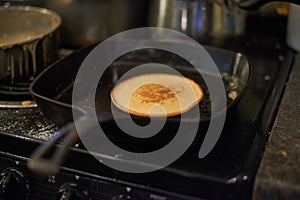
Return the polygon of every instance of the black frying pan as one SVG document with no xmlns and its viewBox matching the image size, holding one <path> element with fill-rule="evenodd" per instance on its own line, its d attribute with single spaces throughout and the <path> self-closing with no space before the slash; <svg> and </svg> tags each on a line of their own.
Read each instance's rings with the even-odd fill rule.
<svg viewBox="0 0 300 200">
<path fill-rule="evenodd" d="M 28 165 L 30 169 L 47 174 L 57 172 L 67 153 L 69 148 L 78 138 L 75 128 L 73 124 L 72 105 L 72 89 L 75 78 L 81 64 L 88 54 L 95 46 L 90 46 L 75 53 L 53 64 L 46 70 L 40 74 L 30 87 L 30 91 L 34 98 L 41 112 L 56 123 L 64 127 L 60 133 L 54 136 L 51 141 L 40 146 L 32 155 Z M 109 138 L 111 140 L 119 146 L 125 149 L 136 152 L 143 152 L 152 151 L 158 149 L 172 139 L 173 135 L 168 133 L 179 125 L 180 121 L 180 116 L 168 118 L 166 124 L 161 132 L 147 140 L 134 139 L 120 131 L 115 124 L 111 114 L 111 103 L 109 95 L 111 90 L 121 76 L 129 70 L 138 65 L 152 62 L 161 63 L 173 67 L 185 76 L 190 78 L 202 86 L 204 93 L 204 98 L 199 104 L 201 120 L 195 121 L 193 114 L 193 108 L 189 113 L 186 123 L 199 123 L 199 129 L 203 128 L 204 130 L 210 119 L 210 102 L 208 90 L 202 78 L 187 61 L 169 52 L 155 49 L 144 49 L 131 52 L 122 56 L 109 66 L 100 80 L 97 91 L 99 91 L 96 96 L 96 109 L 100 125 Z M 227 115 L 234 111 L 234 107 L 242 95 L 249 80 L 250 69 L 246 58 L 242 55 L 238 53 L 206 47 L 207 50 L 224 76 L 224 83 L 227 94 L 235 90 L 237 96 L 234 100 L 228 97 L 227 108 Z M 93 125 L 87 126 L 88 114 L 81 108 L 74 109 L 81 115 L 80 119 L 74 119 L 82 122 L 87 134 L 89 129 Z M 131 116 L 136 123 L 141 125 L 149 123 L 149 119 L 140 117 Z M 55 151 L 52 151 L 56 144 L 60 139 L 64 139 L 63 145 Z M 50 158 L 48 152 L 54 152 Z"/>
</svg>

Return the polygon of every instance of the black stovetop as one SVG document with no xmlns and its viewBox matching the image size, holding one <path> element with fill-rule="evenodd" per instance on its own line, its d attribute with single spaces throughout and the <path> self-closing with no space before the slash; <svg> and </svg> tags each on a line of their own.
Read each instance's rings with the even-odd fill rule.
<svg viewBox="0 0 300 200">
<path fill-rule="evenodd" d="M 248 57 L 252 70 L 250 83 L 244 95 L 237 106 L 236 114 L 228 121 L 217 144 L 211 153 L 203 159 L 199 159 L 194 149 L 190 149 L 177 161 L 166 168 L 158 171 L 144 174 L 129 174 L 113 170 L 100 163 L 85 151 L 74 147 L 63 164 L 63 170 L 73 170 L 86 173 L 93 177 L 105 177 L 111 181 L 128 182 L 141 185 L 147 187 L 170 191 L 196 197 L 225 199 L 229 198 L 240 199 L 250 198 L 255 173 L 260 160 L 268 133 L 273 123 L 278 106 L 293 60 L 294 53 L 284 46 L 281 41 L 268 38 L 268 45 L 265 37 L 257 38 L 249 38 L 239 47 L 231 46 L 230 48 L 241 52 Z M 58 129 L 54 124 L 39 114 L 38 108 L 24 108 L 16 109 L 0 108 L 0 139 L 1 143 L 0 150 L 1 154 L 12 156 L 16 155 L 20 158 L 26 160 L 34 149 L 42 142 L 50 137 Z"/>
</svg>

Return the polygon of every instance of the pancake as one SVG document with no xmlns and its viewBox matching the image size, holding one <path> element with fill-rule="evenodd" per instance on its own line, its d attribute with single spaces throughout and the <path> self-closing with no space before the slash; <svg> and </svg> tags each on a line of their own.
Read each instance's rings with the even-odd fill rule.
<svg viewBox="0 0 300 200">
<path fill-rule="evenodd" d="M 114 105 L 121 110 L 130 114 L 142 117 L 170 117 L 182 114 L 190 110 L 194 106 L 200 102 L 203 97 L 203 92 L 201 87 L 191 79 L 176 75 L 158 73 L 156 74 L 150 74 L 140 75 L 121 82 L 116 85 L 111 92 L 111 99 Z"/>
</svg>

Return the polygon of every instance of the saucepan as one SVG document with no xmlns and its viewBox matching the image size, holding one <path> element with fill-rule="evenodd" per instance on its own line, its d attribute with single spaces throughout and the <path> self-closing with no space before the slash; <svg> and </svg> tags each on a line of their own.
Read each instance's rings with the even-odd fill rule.
<svg viewBox="0 0 300 200">
<path fill-rule="evenodd" d="M 58 58 L 59 37 L 58 33 L 58 29 L 61 23 L 61 19 L 59 15 L 47 9 L 29 6 L 10 6 L 6 7 L 0 7 L 0 80 L 12 83 L 14 83 L 19 81 L 28 82 L 32 81 L 44 68 Z"/>
<path fill-rule="evenodd" d="M 73 120 L 83 125 L 84 134 L 79 137 L 93 137 L 89 129 L 96 125 L 89 121 L 89 102 L 87 102 L 88 97 L 82 96 L 81 101 L 87 103 L 85 107 L 74 107 L 73 111 L 78 112 L 79 119 L 73 119 L 72 110 L 72 95 L 74 82 L 77 73 L 83 61 L 88 54 L 95 46 L 90 46 L 79 51 L 55 63 L 40 74 L 30 87 L 30 91 L 36 101 L 41 112 L 46 116 L 64 128 L 50 140 L 39 147 L 32 155 L 28 165 L 31 170 L 45 174 L 56 173 L 63 161 L 70 147 L 79 138 L 74 127 Z M 125 134 L 118 128 L 112 115 L 110 93 L 120 77 L 127 72 L 136 66 L 147 63 L 160 63 L 173 67 L 183 75 L 193 80 L 197 83 L 202 86 L 205 95 L 198 107 L 193 108 L 189 112 L 188 117 L 184 119 L 183 123 L 200 125 L 198 131 L 207 129 L 211 116 L 211 105 L 210 96 L 205 83 L 199 74 L 186 60 L 169 52 L 156 49 L 141 49 L 125 54 L 111 64 L 105 71 L 98 84 L 95 102 L 97 115 L 99 123 L 109 139 L 119 146 L 130 151 L 137 152 L 148 152 L 157 149 L 170 142 L 176 133 L 176 129 L 181 122 L 181 116 L 168 117 L 164 128 L 156 135 L 150 138 L 144 139 L 135 138 Z M 206 49 L 213 59 L 221 72 L 227 95 L 227 113 L 228 117 L 236 111 L 235 107 L 244 93 L 248 83 L 250 75 L 250 67 L 248 61 L 242 54 L 214 48 L 206 47 Z M 148 123 L 149 119 L 144 117 L 130 116 L 137 124 L 144 125 Z M 200 120 L 193 115 L 198 108 L 201 116 Z M 61 145 L 56 146 L 58 141 L 63 141 Z M 213 73 L 208 75 L 212 78 L 215 78 Z M 128 118 L 120 118 L 120 120 L 128 120 Z M 203 138 L 205 134 L 197 134 Z M 195 140 L 197 144 L 201 140 Z"/>
</svg>

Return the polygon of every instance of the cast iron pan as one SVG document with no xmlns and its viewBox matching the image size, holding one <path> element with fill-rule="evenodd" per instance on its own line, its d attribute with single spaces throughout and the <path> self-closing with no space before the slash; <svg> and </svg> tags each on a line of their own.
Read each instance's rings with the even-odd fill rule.
<svg viewBox="0 0 300 200">
<path fill-rule="evenodd" d="M 88 123 L 88 115 L 84 108 L 77 108 L 73 109 L 81 116 L 79 119 L 73 119 L 72 110 L 72 91 L 75 78 L 82 62 L 88 54 L 95 47 L 94 45 L 76 52 L 52 65 L 38 76 L 31 86 L 30 91 L 34 98 L 41 112 L 60 126 L 63 126 L 62 131 L 54 136 L 50 141 L 42 145 L 32 154 L 31 159 L 28 164 L 29 168 L 35 171 L 46 174 L 56 173 L 64 159 L 70 147 L 78 138 L 76 130 L 72 121 L 82 122 L 84 132 L 88 137 L 88 131 L 93 125 Z M 136 66 L 147 63 L 158 63 L 165 64 L 174 68 L 185 76 L 197 82 L 203 89 L 204 93 L 204 97 L 199 104 L 201 118 L 195 121 L 193 113 L 197 107 L 189 111 L 186 123 L 199 123 L 199 130 L 206 128 L 210 120 L 211 115 L 210 110 L 210 99 L 207 87 L 200 74 L 196 72 L 192 65 L 182 58 L 166 51 L 155 49 L 143 49 L 127 53 L 116 60 L 108 67 L 99 82 L 95 101 L 98 118 L 101 127 L 111 141 L 120 147 L 127 150 L 135 152 L 149 152 L 160 148 L 168 143 L 176 135 L 176 129 L 181 121 L 180 116 L 172 117 L 168 118 L 164 127 L 158 134 L 146 139 L 138 139 L 130 136 L 122 132 L 115 123 L 111 113 L 111 103 L 109 94 L 119 78 L 129 70 Z M 244 92 L 249 80 L 250 70 L 247 59 L 241 54 L 213 48 L 206 47 L 206 49 L 213 59 L 222 74 L 225 88 L 228 95 L 226 116 L 230 116 L 234 109 L 235 105 L 241 97 Z M 130 116 L 136 123 L 142 125 L 149 123 L 149 119 L 140 117 Z M 56 143 L 63 139 L 63 143 L 55 152 Z M 236 98 L 228 98 L 236 92 Z M 214 78 L 213 73 L 210 77 Z"/>
</svg>

